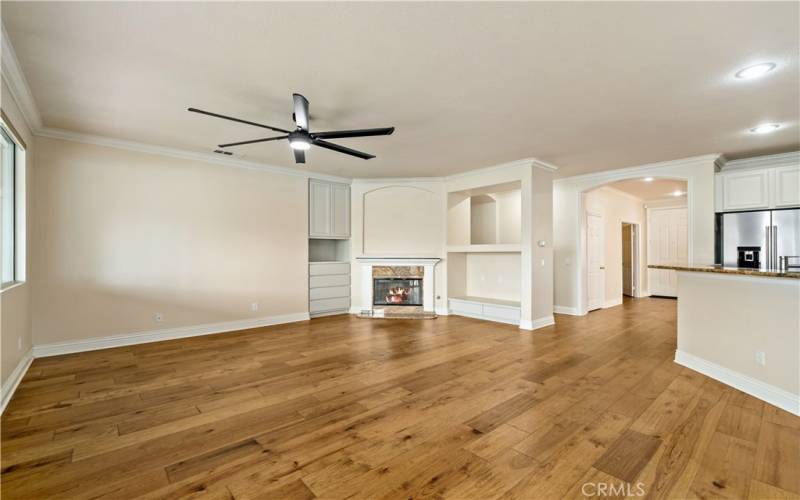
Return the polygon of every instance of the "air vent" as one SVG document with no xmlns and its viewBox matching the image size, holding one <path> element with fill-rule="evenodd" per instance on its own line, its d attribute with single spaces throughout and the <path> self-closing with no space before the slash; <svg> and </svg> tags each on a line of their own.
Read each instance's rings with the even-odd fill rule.
<svg viewBox="0 0 800 500">
<path fill-rule="evenodd" d="M 232 156 L 233 154 L 234 153 L 230 151 L 226 151 L 219 149 L 213 151 L 215 153 L 228 156 Z"/>
</svg>

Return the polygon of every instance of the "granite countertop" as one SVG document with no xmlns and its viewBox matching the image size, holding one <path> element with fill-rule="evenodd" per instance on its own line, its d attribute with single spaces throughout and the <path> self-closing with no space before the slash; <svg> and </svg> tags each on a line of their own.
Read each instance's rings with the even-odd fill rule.
<svg viewBox="0 0 800 500">
<path fill-rule="evenodd" d="M 731 274 L 751 276 L 787 278 L 794 279 L 800 279 L 800 272 L 796 271 L 765 270 L 749 268 L 727 267 L 716 265 L 705 265 L 666 264 L 662 265 L 648 265 L 648 268 L 657 269 L 663 269 L 680 271 Z"/>
</svg>

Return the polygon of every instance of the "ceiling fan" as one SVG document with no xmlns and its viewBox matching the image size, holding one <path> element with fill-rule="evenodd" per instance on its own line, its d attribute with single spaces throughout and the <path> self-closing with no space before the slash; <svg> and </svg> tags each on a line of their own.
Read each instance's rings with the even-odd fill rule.
<svg viewBox="0 0 800 500">
<path fill-rule="evenodd" d="M 293 119 L 296 124 L 296 129 L 292 131 L 206 111 L 194 108 L 188 108 L 188 111 L 259 127 L 286 134 L 284 135 L 223 144 L 219 144 L 219 148 L 223 148 L 286 139 L 293 151 L 296 163 L 305 163 L 305 151 L 309 150 L 312 145 L 353 156 L 367 160 L 376 156 L 326 141 L 328 139 L 388 135 L 394 133 L 394 127 L 353 130 L 346 130 L 322 132 L 309 132 L 309 101 L 303 96 L 296 93 L 293 96 L 294 108 Z"/>
</svg>

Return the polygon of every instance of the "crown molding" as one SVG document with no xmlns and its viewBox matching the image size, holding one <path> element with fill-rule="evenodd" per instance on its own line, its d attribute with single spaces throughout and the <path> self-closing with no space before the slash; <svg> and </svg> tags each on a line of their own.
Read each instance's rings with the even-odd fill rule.
<svg viewBox="0 0 800 500">
<path fill-rule="evenodd" d="M 441 183 L 445 181 L 446 177 L 414 177 L 406 178 L 388 177 L 386 178 L 355 178 L 352 180 L 352 184 L 395 184 L 426 183 Z"/>
<path fill-rule="evenodd" d="M 746 169 L 756 169 L 772 167 L 795 166 L 800 165 L 800 150 L 791 152 L 732 160 L 727 161 L 720 166 L 720 171 L 726 171 Z"/>
<path fill-rule="evenodd" d="M 534 158 L 525 158 L 522 159 L 467 171 L 454 174 L 444 177 L 445 181 L 450 181 L 500 170 L 511 169 L 519 167 L 534 167 L 553 172 L 559 168 L 556 166 Z"/>
<path fill-rule="evenodd" d="M 42 123 L 41 116 L 34 100 L 27 81 L 21 68 L 12 45 L 8 37 L 4 24 L 0 28 L 2 35 L 2 78 L 6 83 L 12 96 L 16 102 L 25 121 L 29 129 L 32 131 L 42 128 Z"/>
<path fill-rule="evenodd" d="M 558 167 L 550 163 L 534 158 L 532 158 L 532 165 L 543 170 L 554 172 L 558 170 Z"/>
<path fill-rule="evenodd" d="M 710 162 L 715 164 L 723 156 L 719 153 L 709 154 L 679 159 L 645 164 L 637 166 L 594 172 L 556 179 L 554 181 L 555 184 L 562 184 L 576 182 L 596 180 L 605 180 L 612 181 L 618 179 L 626 179 L 632 176 L 630 174 L 658 173 L 657 170 L 666 167 L 672 167 L 689 166 L 695 164 L 709 163 Z"/>
<path fill-rule="evenodd" d="M 257 170 L 279 174 L 308 178 L 327 180 L 349 184 L 352 179 L 324 174 L 295 168 L 271 165 L 263 163 L 216 155 L 209 153 L 193 151 L 126 140 L 88 134 L 84 134 L 56 128 L 44 127 L 34 132 L 35 136 L 127 150 L 213 164 Z"/>
</svg>

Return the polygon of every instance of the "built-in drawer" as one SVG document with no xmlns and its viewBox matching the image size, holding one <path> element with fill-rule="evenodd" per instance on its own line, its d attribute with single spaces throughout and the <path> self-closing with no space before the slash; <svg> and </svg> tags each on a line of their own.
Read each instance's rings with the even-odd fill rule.
<svg viewBox="0 0 800 500">
<path fill-rule="evenodd" d="M 315 276 L 311 276 L 309 280 L 309 287 L 313 289 L 314 288 L 324 287 L 347 286 L 349 287 L 350 283 L 350 277 L 348 273 L 344 275 L 335 275 Z"/>
<path fill-rule="evenodd" d="M 350 297 L 350 287 L 349 286 L 315 288 L 309 290 L 309 295 L 310 300 L 347 297 Z"/>
<path fill-rule="evenodd" d="M 483 308 L 481 304 L 472 302 L 468 302 L 457 300 L 450 299 L 450 309 L 454 312 L 459 313 L 479 315 L 483 314 Z"/>
<path fill-rule="evenodd" d="M 349 310 L 350 304 L 350 297 L 342 297 L 340 298 L 331 298 L 315 300 L 311 300 L 309 304 L 309 312 L 314 313 L 341 310 Z"/>
<path fill-rule="evenodd" d="M 516 308 L 497 306 L 487 304 L 483 304 L 483 315 L 489 318 L 495 318 L 504 321 L 508 321 L 519 322 L 520 318 L 520 310 Z"/>
<path fill-rule="evenodd" d="M 337 275 L 342 275 L 349 274 L 350 270 L 350 264 L 346 262 L 334 262 L 330 263 L 309 263 L 309 275 L 312 276 Z"/>
</svg>

